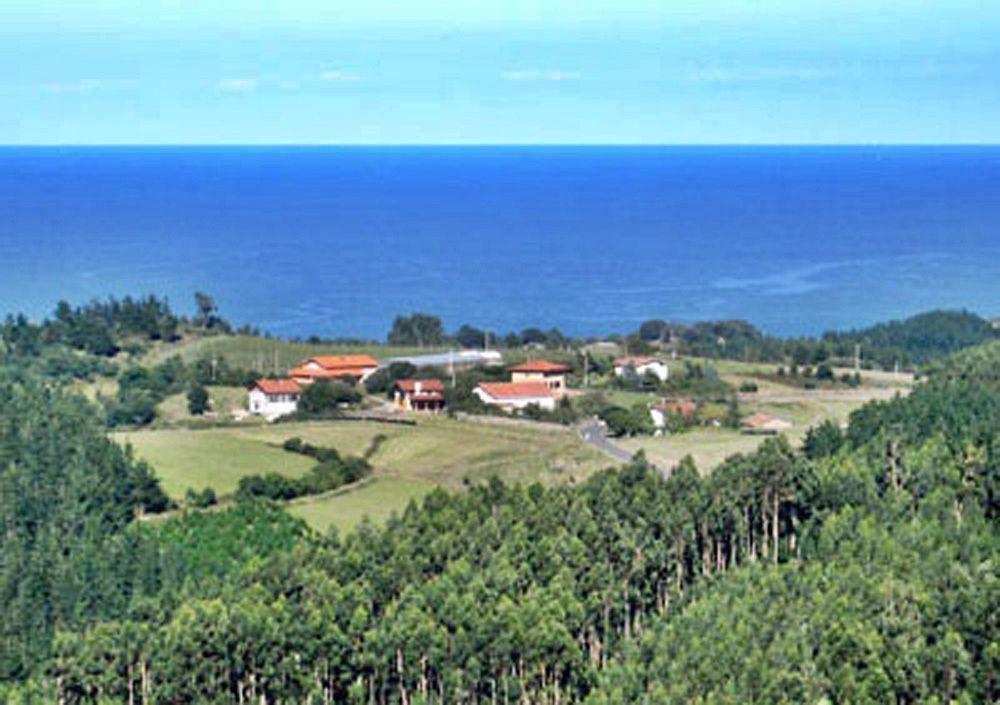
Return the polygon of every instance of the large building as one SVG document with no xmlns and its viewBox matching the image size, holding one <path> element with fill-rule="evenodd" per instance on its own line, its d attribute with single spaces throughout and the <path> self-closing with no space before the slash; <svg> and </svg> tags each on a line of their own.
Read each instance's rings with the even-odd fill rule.
<svg viewBox="0 0 1000 705">
<path fill-rule="evenodd" d="M 378 360 L 369 355 L 320 355 L 309 358 L 301 363 L 295 369 L 291 370 L 290 375 L 297 383 L 309 383 L 323 379 L 333 380 L 343 378 L 348 378 L 363 382 L 375 372 L 380 366 Z"/>
<path fill-rule="evenodd" d="M 511 378 L 512 383 L 540 383 L 553 392 L 562 392 L 567 388 L 566 377 L 571 370 L 569 366 L 544 360 L 534 360 L 514 366 L 510 368 Z"/>
<path fill-rule="evenodd" d="M 418 411 L 439 412 L 444 408 L 445 404 L 443 383 L 437 379 L 405 379 L 396 381 L 393 386 L 393 400 L 398 408 L 408 411 Z"/>
<path fill-rule="evenodd" d="M 270 420 L 286 415 L 292 414 L 297 411 L 302 390 L 298 383 L 290 379 L 273 380 L 269 379 L 256 380 L 249 390 L 249 413 L 262 416 Z"/>
<path fill-rule="evenodd" d="M 552 390 L 542 382 L 534 381 L 527 382 L 493 383 L 483 382 L 472 391 L 483 403 L 498 407 L 509 412 L 522 410 L 531 405 L 536 405 L 543 410 L 554 410 L 556 405 L 555 397 Z"/>
</svg>

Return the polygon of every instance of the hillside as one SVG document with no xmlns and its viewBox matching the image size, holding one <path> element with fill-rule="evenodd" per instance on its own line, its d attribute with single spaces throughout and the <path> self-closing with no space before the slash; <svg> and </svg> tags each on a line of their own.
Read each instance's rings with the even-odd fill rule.
<svg viewBox="0 0 1000 705">
<path fill-rule="evenodd" d="M 746 702 L 986 702 L 996 697 L 1000 634 L 994 606 L 999 602 L 1000 390 L 990 373 L 1000 361 L 996 346 L 953 359 L 950 374 L 934 378 L 905 398 L 871 403 L 853 414 L 846 432 L 829 423 L 809 433 L 803 454 L 774 438 L 751 454 L 733 457 L 706 477 L 685 460 L 667 480 L 640 462 L 573 485 L 516 487 L 493 480 L 456 495 L 438 489 L 381 529 L 367 524 L 341 538 L 272 531 L 242 535 L 253 526 L 274 526 L 274 510 L 258 504 L 220 513 L 195 533 L 171 522 L 139 531 L 145 556 L 159 555 L 160 579 L 144 588 L 156 603 L 142 602 L 59 637 L 51 665 L 23 687 L 74 703 L 178 700 L 190 702 L 476 702 L 597 703 Z"/>
</svg>

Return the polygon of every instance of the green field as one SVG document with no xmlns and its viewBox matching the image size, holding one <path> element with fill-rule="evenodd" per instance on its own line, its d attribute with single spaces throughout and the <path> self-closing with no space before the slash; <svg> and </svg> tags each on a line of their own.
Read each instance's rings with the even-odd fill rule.
<svg viewBox="0 0 1000 705">
<path fill-rule="evenodd" d="M 233 410 L 243 410 L 247 408 L 247 391 L 239 387 L 211 386 L 207 388 L 211 401 L 211 408 L 221 419 L 231 418 Z M 191 416 L 188 410 L 187 394 L 182 392 L 165 398 L 157 407 L 159 421 L 164 422 L 213 423 L 212 419 L 204 417 L 197 417 Z"/>
<path fill-rule="evenodd" d="M 745 434 L 733 429 L 709 427 L 699 427 L 680 433 L 655 437 L 639 437 L 623 440 L 618 444 L 632 452 L 643 450 L 651 461 L 664 468 L 674 467 L 685 455 L 691 455 L 702 472 L 707 472 L 731 455 L 752 452 L 767 436 Z M 850 413 L 865 402 L 861 394 L 846 399 L 828 392 L 814 391 L 801 394 L 795 401 L 768 401 L 766 397 L 741 404 L 741 411 L 745 416 L 760 410 L 792 423 L 793 427 L 785 434 L 794 445 L 800 444 L 808 429 L 828 419 L 840 423 L 846 420 Z"/>
<path fill-rule="evenodd" d="M 176 355 L 189 362 L 206 355 L 224 357 L 228 364 L 233 367 L 258 370 L 265 373 L 283 373 L 310 356 L 324 354 L 370 354 L 379 359 L 394 356 L 440 352 L 438 348 L 426 348 L 398 347 L 376 344 L 358 345 L 336 344 L 315 344 L 236 335 L 199 338 L 154 346 L 143 358 L 143 364 L 156 364 Z"/>
<path fill-rule="evenodd" d="M 418 501 L 433 489 L 433 485 L 423 482 L 390 477 L 378 477 L 350 491 L 298 500 L 288 506 L 289 513 L 301 518 L 318 530 L 325 531 L 331 527 L 344 531 L 351 529 L 366 517 L 375 522 L 385 521 L 394 512 L 400 512 L 410 500 Z"/>
<path fill-rule="evenodd" d="M 313 464 L 309 459 L 283 451 L 276 446 L 291 437 L 300 437 L 315 445 L 335 448 L 345 455 L 361 455 L 378 434 L 388 437 L 371 459 L 376 482 L 361 489 L 296 505 L 296 510 L 318 527 L 347 525 L 368 513 L 375 519 L 405 507 L 408 500 L 438 486 L 459 490 L 469 482 L 479 482 L 496 475 L 511 483 L 578 481 L 613 463 L 596 450 L 582 443 L 572 431 L 455 420 L 442 417 L 420 417 L 417 426 L 351 421 L 310 422 L 203 429 L 146 430 L 114 434 L 119 441 L 131 443 L 138 456 L 148 461 L 162 480 L 167 493 L 181 499 L 187 488 L 213 487 L 220 495 L 233 491 L 241 476 L 272 471 L 295 476 L 307 472 Z"/>
<path fill-rule="evenodd" d="M 201 430 L 180 429 L 162 430 L 148 430 L 112 434 L 120 442 L 131 444 L 137 455 L 151 465 L 162 482 L 165 491 L 174 498 L 182 498 L 187 488 L 200 489 L 211 485 L 219 494 L 231 493 L 235 489 L 240 478 L 248 474 L 274 472 L 292 476 L 304 475 L 315 463 L 310 459 L 272 446 L 254 436 L 251 429 L 214 428 Z"/>
</svg>

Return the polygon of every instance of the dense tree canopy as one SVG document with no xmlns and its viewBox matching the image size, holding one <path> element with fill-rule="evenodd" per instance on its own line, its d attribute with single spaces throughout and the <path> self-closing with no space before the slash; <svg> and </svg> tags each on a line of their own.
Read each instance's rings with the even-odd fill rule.
<svg viewBox="0 0 1000 705">
<path fill-rule="evenodd" d="M 819 426 L 799 451 L 779 436 L 703 475 L 688 458 L 666 477 L 640 459 L 576 485 L 509 487 L 494 479 L 462 493 L 435 491 L 380 527 L 365 523 L 347 535 L 316 536 L 273 504 L 255 500 L 224 510 L 149 523 L 135 517 L 163 506 L 164 499 L 149 471 L 103 437 L 95 408 L 18 372 L 0 376 L 0 610 L 0 699 L 13 702 L 138 703 L 547 703 L 991 702 L 1000 694 L 1000 446 L 999 342 L 942 361 L 910 396 L 867 405 L 853 414 L 848 427 Z"/>
</svg>

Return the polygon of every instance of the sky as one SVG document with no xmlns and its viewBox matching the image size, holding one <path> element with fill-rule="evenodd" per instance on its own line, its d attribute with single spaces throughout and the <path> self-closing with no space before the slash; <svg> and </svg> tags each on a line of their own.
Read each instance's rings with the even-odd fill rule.
<svg viewBox="0 0 1000 705">
<path fill-rule="evenodd" d="M 993 0 L 483 0 L 1 0 L 0 5 L 0 144 L 1000 144 L 1000 3 Z"/>
</svg>

